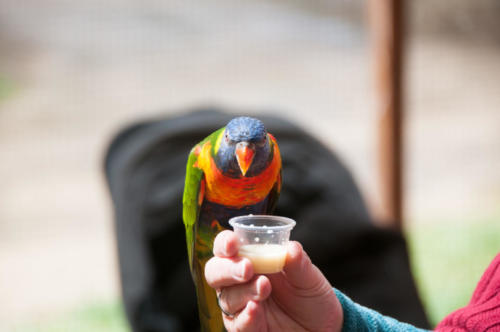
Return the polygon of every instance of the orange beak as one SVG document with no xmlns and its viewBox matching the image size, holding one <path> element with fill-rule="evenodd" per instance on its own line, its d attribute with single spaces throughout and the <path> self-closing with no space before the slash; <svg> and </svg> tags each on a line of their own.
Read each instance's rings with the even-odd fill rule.
<svg viewBox="0 0 500 332">
<path fill-rule="evenodd" d="M 245 142 L 241 142 L 236 145 L 236 158 L 242 174 L 244 177 L 248 169 L 249 169 L 254 157 L 255 153 L 254 149 L 251 147 L 249 143 Z"/>
</svg>

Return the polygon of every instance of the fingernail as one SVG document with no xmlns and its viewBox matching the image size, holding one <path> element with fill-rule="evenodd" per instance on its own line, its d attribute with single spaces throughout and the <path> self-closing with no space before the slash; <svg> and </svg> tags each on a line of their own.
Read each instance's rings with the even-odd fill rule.
<svg viewBox="0 0 500 332">
<path fill-rule="evenodd" d="M 226 238 L 224 244 L 224 253 L 227 257 L 234 256 L 235 254 L 234 243 L 228 238 Z"/>
<path fill-rule="evenodd" d="M 261 294 L 262 282 L 263 282 L 261 277 L 260 276 L 257 280 L 256 285 L 256 294 L 258 298 Z"/>
<path fill-rule="evenodd" d="M 233 275 L 237 278 L 243 280 L 245 275 L 245 266 L 244 262 L 240 262 L 233 267 Z"/>
</svg>

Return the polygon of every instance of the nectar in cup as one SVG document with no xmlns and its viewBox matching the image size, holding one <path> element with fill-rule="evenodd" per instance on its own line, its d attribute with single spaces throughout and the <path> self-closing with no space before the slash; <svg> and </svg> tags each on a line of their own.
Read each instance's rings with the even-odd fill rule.
<svg viewBox="0 0 500 332">
<path fill-rule="evenodd" d="M 228 223 L 233 227 L 235 233 L 238 237 L 240 242 L 239 256 L 248 258 L 251 262 L 256 274 L 270 274 L 280 272 L 283 268 L 286 260 L 287 246 L 291 230 L 295 225 L 295 220 L 288 218 L 279 216 L 261 215 L 248 215 L 231 218 Z"/>
<path fill-rule="evenodd" d="M 283 268 L 286 258 L 287 250 L 286 246 L 277 244 L 248 244 L 240 247 L 238 255 L 249 259 L 253 265 L 254 273 L 259 274 L 270 274 L 280 272 Z"/>
</svg>

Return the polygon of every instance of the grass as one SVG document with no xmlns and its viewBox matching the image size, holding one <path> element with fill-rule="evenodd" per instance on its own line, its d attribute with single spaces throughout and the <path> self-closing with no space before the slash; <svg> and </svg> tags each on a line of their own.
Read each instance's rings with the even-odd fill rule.
<svg viewBox="0 0 500 332">
<path fill-rule="evenodd" d="M 467 304 L 478 280 L 488 264 L 500 250 L 500 222 L 491 220 L 476 223 L 468 222 L 455 225 L 450 223 L 421 223 L 408 229 L 407 235 L 413 271 L 426 309 L 433 326 L 449 313 L 454 310 Z M 114 301 L 108 301 L 86 304 L 69 312 L 39 321 L 31 321 L 13 329 L 12 332 L 92 332 L 96 331 L 117 332 L 128 332 L 128 327 L 119 300 Z"/>
<path fill-rule="evenodd" d="M 35 321 L 28 322 L 12 328 L 11 332 L 93 332 L 97 331 L 116 332 L 129 332 L 128 326 L 123 313 L 121 305 L 118 300 L 114 301 L 106 301 L 87 304 L 83 304 L 78 308 L 55 316 Z"/>
<path fill-rule="evenodd" d="M 427 312 L 433 326 L 451 312 L 466 305 L 469 301 L 474 289 L 482 274 L 496 254 L 500 252 L 500 221 L 494 219 L 480 222 L 467 222 L 459 224 L 446 223 L 420 224 L 409 229 L 407 234 L 413 271 L 419 290 Z"/>
<path fill-rule="evenodd" d="M 4 100 L 5 99 L 9 96 L 15 91 L 15 87 L 14 83 L 10 79 L 5 76 L 1 74 L 0 75 L 0 101 Z"/>
</svg>

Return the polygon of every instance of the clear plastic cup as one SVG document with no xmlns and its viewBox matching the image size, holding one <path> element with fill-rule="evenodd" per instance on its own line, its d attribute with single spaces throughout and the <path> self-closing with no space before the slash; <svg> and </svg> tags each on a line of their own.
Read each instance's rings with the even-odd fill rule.
<svg viewBox="0 0 500 332">
<path fill-rule="evenodd" d="M 238 237 L 240 242 L 240 247 L 238 255 L 248 258 L 252 263 L 255 273 L 260 274 L 270 274 L 280 272 L 285 264 L 287 249 L 291 229 L 295 226 L 296 222 L 292 219 L 286 217 L 267 215 L 248 215 L 231 218 L 228 223 L 233 227 L 235 233 Z"/>
</svg>

